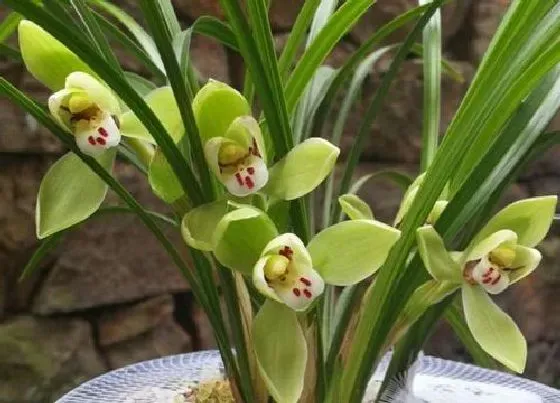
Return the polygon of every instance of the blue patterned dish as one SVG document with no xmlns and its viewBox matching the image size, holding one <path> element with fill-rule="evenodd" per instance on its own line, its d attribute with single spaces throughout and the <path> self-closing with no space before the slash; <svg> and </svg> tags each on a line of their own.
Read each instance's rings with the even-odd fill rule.
<svg viewBox="0 0 560 403">
<path fill-rule="evenodd" d="M 56 403 L 159 403 L 174 402 L 173 397 L 178 395 L 201 380 L 223 378 L 223 368 L 218 351 L 208 351 L 166 357 L 131 365 L 105 374 L 83 384 L 60 399 Z M 535 382 L 503 373 L 484 369 L 471 365 L 449 361 L 429 356 L 423 356 L 420 360 L 417 374 L 414 380 L 414 395 L 421 401 L 433 403 L 492 403 L 507 399 L 507 403 L 560 403 L 560 391 Z M 382 379 L 388 360 L 386 356 L 373 377 L 373 382 Z"/>
</svg>

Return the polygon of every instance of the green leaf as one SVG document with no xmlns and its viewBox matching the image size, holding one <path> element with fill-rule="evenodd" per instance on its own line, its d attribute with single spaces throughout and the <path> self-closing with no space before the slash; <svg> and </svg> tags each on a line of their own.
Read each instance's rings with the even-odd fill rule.
<svg viewBox="0 0 560 403">
<path fill-rule="evenodd" d="M 251 115 L 251 109 L 246 99 L 236 90 L 224 83 L 214 80 L 210 80 L 196 95 L 193 101 L 193 109 L 195 120 L 204 143 L 211 138 L 224 136 L 232 122 L 238 117 L 247 115 Z"/>
<path fill-rule="evenodd" d="M 526 364 L 527 354 L 527 343 L 514 321 L 495 304 L 488 295 L 481 287 L 477 286 L 463 285 L 462 290 L 463 305 L 466 321 L 472 334 L 475 339 L 485 351 L 497 360 L 512 370 L 519 373 L 523 372 Z"/>
<path fill-rule="evenodd" d="M 240 271 L 244 274 L 250 275 L 255 264 L 258 260 L 262 251 L 269 241 L 278 235 L 275 225 L 265 213 L 253 207 L 247 206 L 233 211 L 225 215 L 220 221 L 217 226 L 212 239 L 214 255 L 220 263 L 229 268 Z"/>
<path fill-rule="evenodd" d="M 144 99 L 147 104 L 152 110 L 158 118 L 172 138 L 175 143 L 178 143 L 182 138 L 184 134 L 184 128 L 176 101 L 174 97 L 171 87 L 163 87 L 151 91 Z M 133 111 L 128 111 L 119 117 L 121 134 L 127 137 L 135 138 L 155 143 L 149 132 L 134 113 Z"/>
<path fill-rule="evenodd" d="M 65 80 L 70 73 L 78 71 L 89 73 L 95 77 L 95 73 L 81 60 L 72 52 L 52 36 L 37 25 L 30 21 L 24 20 L 19 24 L 18 31 L 20 47 L 23 59 L 28 70 L 35 78 L 54 91 L 64 88 Z"/>
<path fill-rule="evenodd" d="M 285 305 L 267 300 L 257 314 L 253 323 L 253 342 L 259 371 L 267 387 L 269 392 L 277 403 L 297 403 L 303 391 L 305 371 L 307 358 L 307 347 L 305 337 L 297 319 L 295 312 Z"/>
<path fill-rule="evenodd" d="M 321 1 L 322 0 L 307 0 L 304 3 L 293 25 L 288 38 L 280 56 L 278 63 L 279 72 L 282 79 L 284 80 L 296 57 L 299 47 L 302 43 L 313 17 L 315 10 Z"/>
<path fill-rule="evenodd" d="M 72 153 L 68 153 L 51 166 L 41 183 L 38 195 L 36 210 L 36 234 L 39 239 L 45 238 L 86 219 L 97 210 L 105 198 L 108 187 L 88 166 L 84 164 L 78 156 Z M 99 157 L 98 161 L 106 170 L 110 171 L 116 154 L 116 150 L 110 150 Z"/>
<path fill-rule="evenodd" d="M 188 245 L 199 250 L 212 251 L 213 247 L 212 239 L 218 225 L 221 220 L 229 210 L 228 203 L 225 199 L 218 201 L 202 205 L 188 212 L 182 220 L 181 231 L 183 238 Z"/>
<path fill-rule="evenodd" d="M 472 243 L 475 244 L 489 235 L 497 231 L 504 229 L 508 229 L 517 233 L 519 244 L 526 246 L 533 247 L 542 241 L 546 235 L 553 221 L 557 200 L 557 196 L 545 196 L 521 200 L 510 204 L 495 215 L 477 235 Z"/>
<path fill-rule="evenodd" d="M 364 14 L 374 2 L 374 0 L 355 0 L 346 2 L 336 11 L 315 38 L 297 64 L 288 81 L 285 88 L 285 94 L 287 109 L 290 114 L 293 111 L 308 83 L 311 79 L 316 70 L 325 59 L 342 37 L 346 33 L 352 28 L 362 14 Z"/>
<path fill-rule="evenodd" d="M 16 30 L 19 23 L 23 18 L 19 13 L 11 12 L 3 19 L 0 25 L 0 43 L 5 42 L 12 34 Z"/>
<path fill-rule="evenodd" d="M 167 203 L 173 203 L 185 195 L 182 187 L 165 157 L 159 148 L 157 148 L 148 170 L 148 180 L 151 187 L 155 194 L 161 199 Z"/>
<path fill-rule="evenodd" d="M 148 80 L 133 72 L 124 72 L 127 81 L 131 87 L 133 87 L 140 96 L 145 97 L 157 88 L 155 84 Z"/>
<path fill-rule="evenodd" d="M 369 205 L 356 195 L 352 194 L 344 194 L 339 197 L 339 202 L 341 206 L 342 210 L 349 218 L 353 220 L 360 219 L 366 219 L 373 220 L 374 217 Z"/>
<path fill-rule="evenodd" d="M 326 177 L 332 170 L 340 152 L 339 148 L 325 140 L 320 138 L 310 138 L 297 146 L 293 149 L 281 160 L 270 169 L 269 178 L 269 182 L 265 188 L 265 192 L 276 198 L 284 200 L 294 200 L 314 190 Z"/>
<path fill-rule="evenodd" d="M 441 72 L 442 54 L 441 11 L 437 10 L 426 25 L 423 32 L 423 104 L 422 108 L 423 112 L 422 137 L 421 170 L 424 171 L 429 165 L 433 159 L 437 149 L 439 131 L 441 108 Z M 419 5 L 429 4 L 433 0 L 420 0 Z"/>
<path fill-rule="evenodd" d="M 314 267 L 324 279 L 326 283 L 341 286 L 354 284 L 372 275 L 383 263 L 391 248 L 401 235 L 399 231 L 378 221 L 368 220 L 353 220 L 339 223 L 322 231 L 313 238 L 307 247 L 312 259 Z"/>
<path fill-rule="evenodd" d="M 462 273 L 462 269 L 459 264 L 452 259 L 449 253 L 446 249 L 442 239 L 432 226 L 425 226 L 417 230 L 418 250 L 426 268 L 432 277 L 439 281 L 447 281 L 459 284 L 463 282 Z"/>
<path fill-rule="evenodd" d="M 151 36 L 129 15 L 125 11 L 105 0 L 90 0 L 93 4 L 116 18 L 135 38 L 149 56 L 160 71 L 165 71 L 161 57 Z"/>
</svg>

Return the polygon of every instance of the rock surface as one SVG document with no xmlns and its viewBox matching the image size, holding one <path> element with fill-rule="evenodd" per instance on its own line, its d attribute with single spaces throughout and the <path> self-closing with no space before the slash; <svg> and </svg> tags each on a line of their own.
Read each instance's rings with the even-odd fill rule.
<svg viewBox="0 0 560 403">
<path fill-rule="evenodd" d="M 91 328 L 86 321 L 71 319 L 40 319 L 29 317 L 19 317 L 0 325 L 0 403 L 24 403 L 51 402 L 75 386 L 105 371 L 106 367 L 94 349 Z"/>
<path fill-rule="evenodd" d="M 172 318 L 166 318 L 160 322 L 151 330 L 129 340 L 114 344 L 103 348 L 102 351 L 107 361 L 112 369 L 120 368 L 130 364 L 169 355 L 188 352 L 192 350 L 191 338 L 181 327 L 174 322 Z"/>
<path fill-rule="evenodd" d="M 100 306 L 134 301 L 145 297 L 187 290 L 188 285 L 155 238 L 133 214 L 102 216 L 82 225 L 78 231 L 71 232 L 64 240 L 61 246 L 64 252 L 54 265 L 34 301 L 33 312 L 43 315 L 59 312 L 72 312 Z M 149 207 L 162 206 L 149 191 L 145 179 L 133 168 L 119 164 L 116 169 L 118 176 L 139 201 Z M 174 240 L 180 249 L 182 242 L 178 234 L 174 233 Z M 115 201 L 114 195 L 108 195 L 109 202 Z"/>
</svg>

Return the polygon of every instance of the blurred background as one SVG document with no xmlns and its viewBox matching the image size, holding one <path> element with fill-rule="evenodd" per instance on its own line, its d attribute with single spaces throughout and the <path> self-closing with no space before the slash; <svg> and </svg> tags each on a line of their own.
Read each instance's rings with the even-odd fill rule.
<svg viewBox="0 0 560 403">
<path fill-rule="evenodd" d="M 65 236 L 58 248 L 43 263 L 40 271 L 24 282 L 17 282 L 22 270 L 37 245 L 34 224 L 35 197 L 42 177 L 48 168 L 64 151 L 56 139 L 2 97 L 0 101 L 0 323 L 0 402 L 49 402 L 76 385 L 99 374 L 134 362 L 176 353 L 214 348 L 211 329 L 185 282 L 147 230 L 132 216 L 104 216 L 91 221 Z M 560 224 L 556 226 L 541 247 L 545 261 L 536 273 L 500 297 L 499 301 L 518 323 L 529 342 L 529 361 L 525 376 L 560 388 Z M 403 66 L 379 117 L 373 126 L 357 175 L 394 168 L 414 175 L 418 170 L 422 106 L 422 64 L 412 55 Z M 465 78 L 463 83 L 444 75 L 442 89 L 442 133 L 450 121 L 508 5 L 508 0 L 455 0 L 443 9 L 444 55 Z M 379 0 L 332 53 L 327 63 L 339 67 L 359 45 L 381 25 L 417 4 L 417 0 Z M 536 195 L 560 193 L 560 147 L 555 147 L 528 168 L 508 191 L 505 202 Z M 202 36 L 194 36 L 191 53 L 196 67 L 204 77 L 238 84 L 242 78 L 242 62 L 218 44 Z M 365 186 L 360 195 L 370 203 L 377 219 L 391 223 L 401 198 L 400 190 L 390 182 L 376 181 Z M 278 49 L 282 48 L 303 0 L 272 0 L 270 15 Z M 360 103 L 354 108 L 345 132 L 343 150 L 348 150 L 370 96 L 388 67 L 388 60 L 381 60 L 374 68 L 363 89 Z M 48 100 L 49 92 L 25 72 L 21 64 L 0 58 L 0 74 L 30 95 L 42 101 Z M 144 177 L 126 164 L 117 163 L 117 176 L 139 200 L 154 210 L 165 211 L 165 207 L 150 192 Z M 442 323 L 426 347 L 428 353 L 451 359 L 469 361 L 468 356 L 446 324 Z M 186 27 L 201 15 L 209 14 L 222 17 L 217 0 L 175 0 L 176 11 Z M 135 60 L 118 51 L 126 70 L 147 74 Z M 134 0 L 114 0 L 141 21 L 141 15 Z M 406 36 L 403 30 L 388 41 L 397 42 Z M 560 129 L 558 116 L 551 129 Z M 0 18 L 8 12 L 0 5 Z M 117 198 L 111 194 L 108 201 L 117 202 Z"/>
</svg>

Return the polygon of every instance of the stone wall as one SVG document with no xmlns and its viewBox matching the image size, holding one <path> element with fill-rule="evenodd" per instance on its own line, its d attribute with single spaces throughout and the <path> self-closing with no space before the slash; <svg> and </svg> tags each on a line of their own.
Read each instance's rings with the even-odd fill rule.
<svg viewBox="0 0 560 403">
<path fill-rule="evenodd" d="M 29 279 L 19 283 L 18 277 L 37 244 L 34 228 L 34 203 L 40 180 L 52 162 L 64 151 L 56 139 L 4 99 L 0 99 L 0 119 L 3 123 L 0 140 L 0 402 L 47 402 L 81 382 L 105 371 L 131 363 L 164 355 L 213 347 L 211 331 L 202 311 L 193 300 L 188 286 L 150 234 L 133 216 L 104 216 L 91 221 L 66 236 L 58 247 Z M 546 259 L 538 273 L 506 293 L 501 300 L 527 336 L 530 346 L 527 376 L 560 387 L 560 313 L 555 292 L 559 282 L 560 230 L 556 228 L 542 247 Z M 406 61 L 372 130 L 371 140 L 367 145 L 357 175 L 389 168 L 415 173 L 419 159 L 422 91 L 422 68 L 416 59 Z M 473 0 L 450 3 L 443 12 L 445 54 L 466 77 L 466 83 L 459 83 L 445 76 L 442 88 L 442 121 L 444 127 L 449 123 L 507 5 L 507 0 Z M 525 171 L 508 193 L 507 200 L 542 194 L 557 194 L 560 187 L 560 148 L 556 147 Z M 415 4 L 416 0 L 379 0 L 377 4 L 334 51 L 328 62 L 339 66 L 377 27 Z M 194 63 L 204 76 L 239 83 L 239 60 L 213 41 L 195 36 L 193 44 Z M 398 189 L 389 183 L 378 181 L 367 186 L 362 193 L 379 219 L 390 221 L 395 212 L 401 195 Z M 143 177 L 130 167 L 119 162 L 116 169 L 117 176 L 137 198 L 151 208 L 165 212 L 165 207 L 150 192 Z M 364 87 L 362 99 L 352 112 L 342 145 L 347 151 L 367 102 L 387 68 L 387 61 L 380 61 Z M 303 0 L 272 0 L 271 20 L 280 47 Z M 2 59 L 0 73 L 24 91 L 43 102 L 49 93 L 25 73 L 20 65 Z M 469 359 L 446 325 L 442 325 L 427 347 L 429 352 L 456 359 Z M 216 0 L 176 0 L 177 13 L 186 25 L 204 13 L 222 17 Z M 143 73 L 137 62 L 119 50 L 119 55 L 127 69 Z M 120 0 L 120 4 L 139 16 L 134 0 Z M 403 33 L 392 36 L 391 41 L 402 39 Z"/>
</svg>

